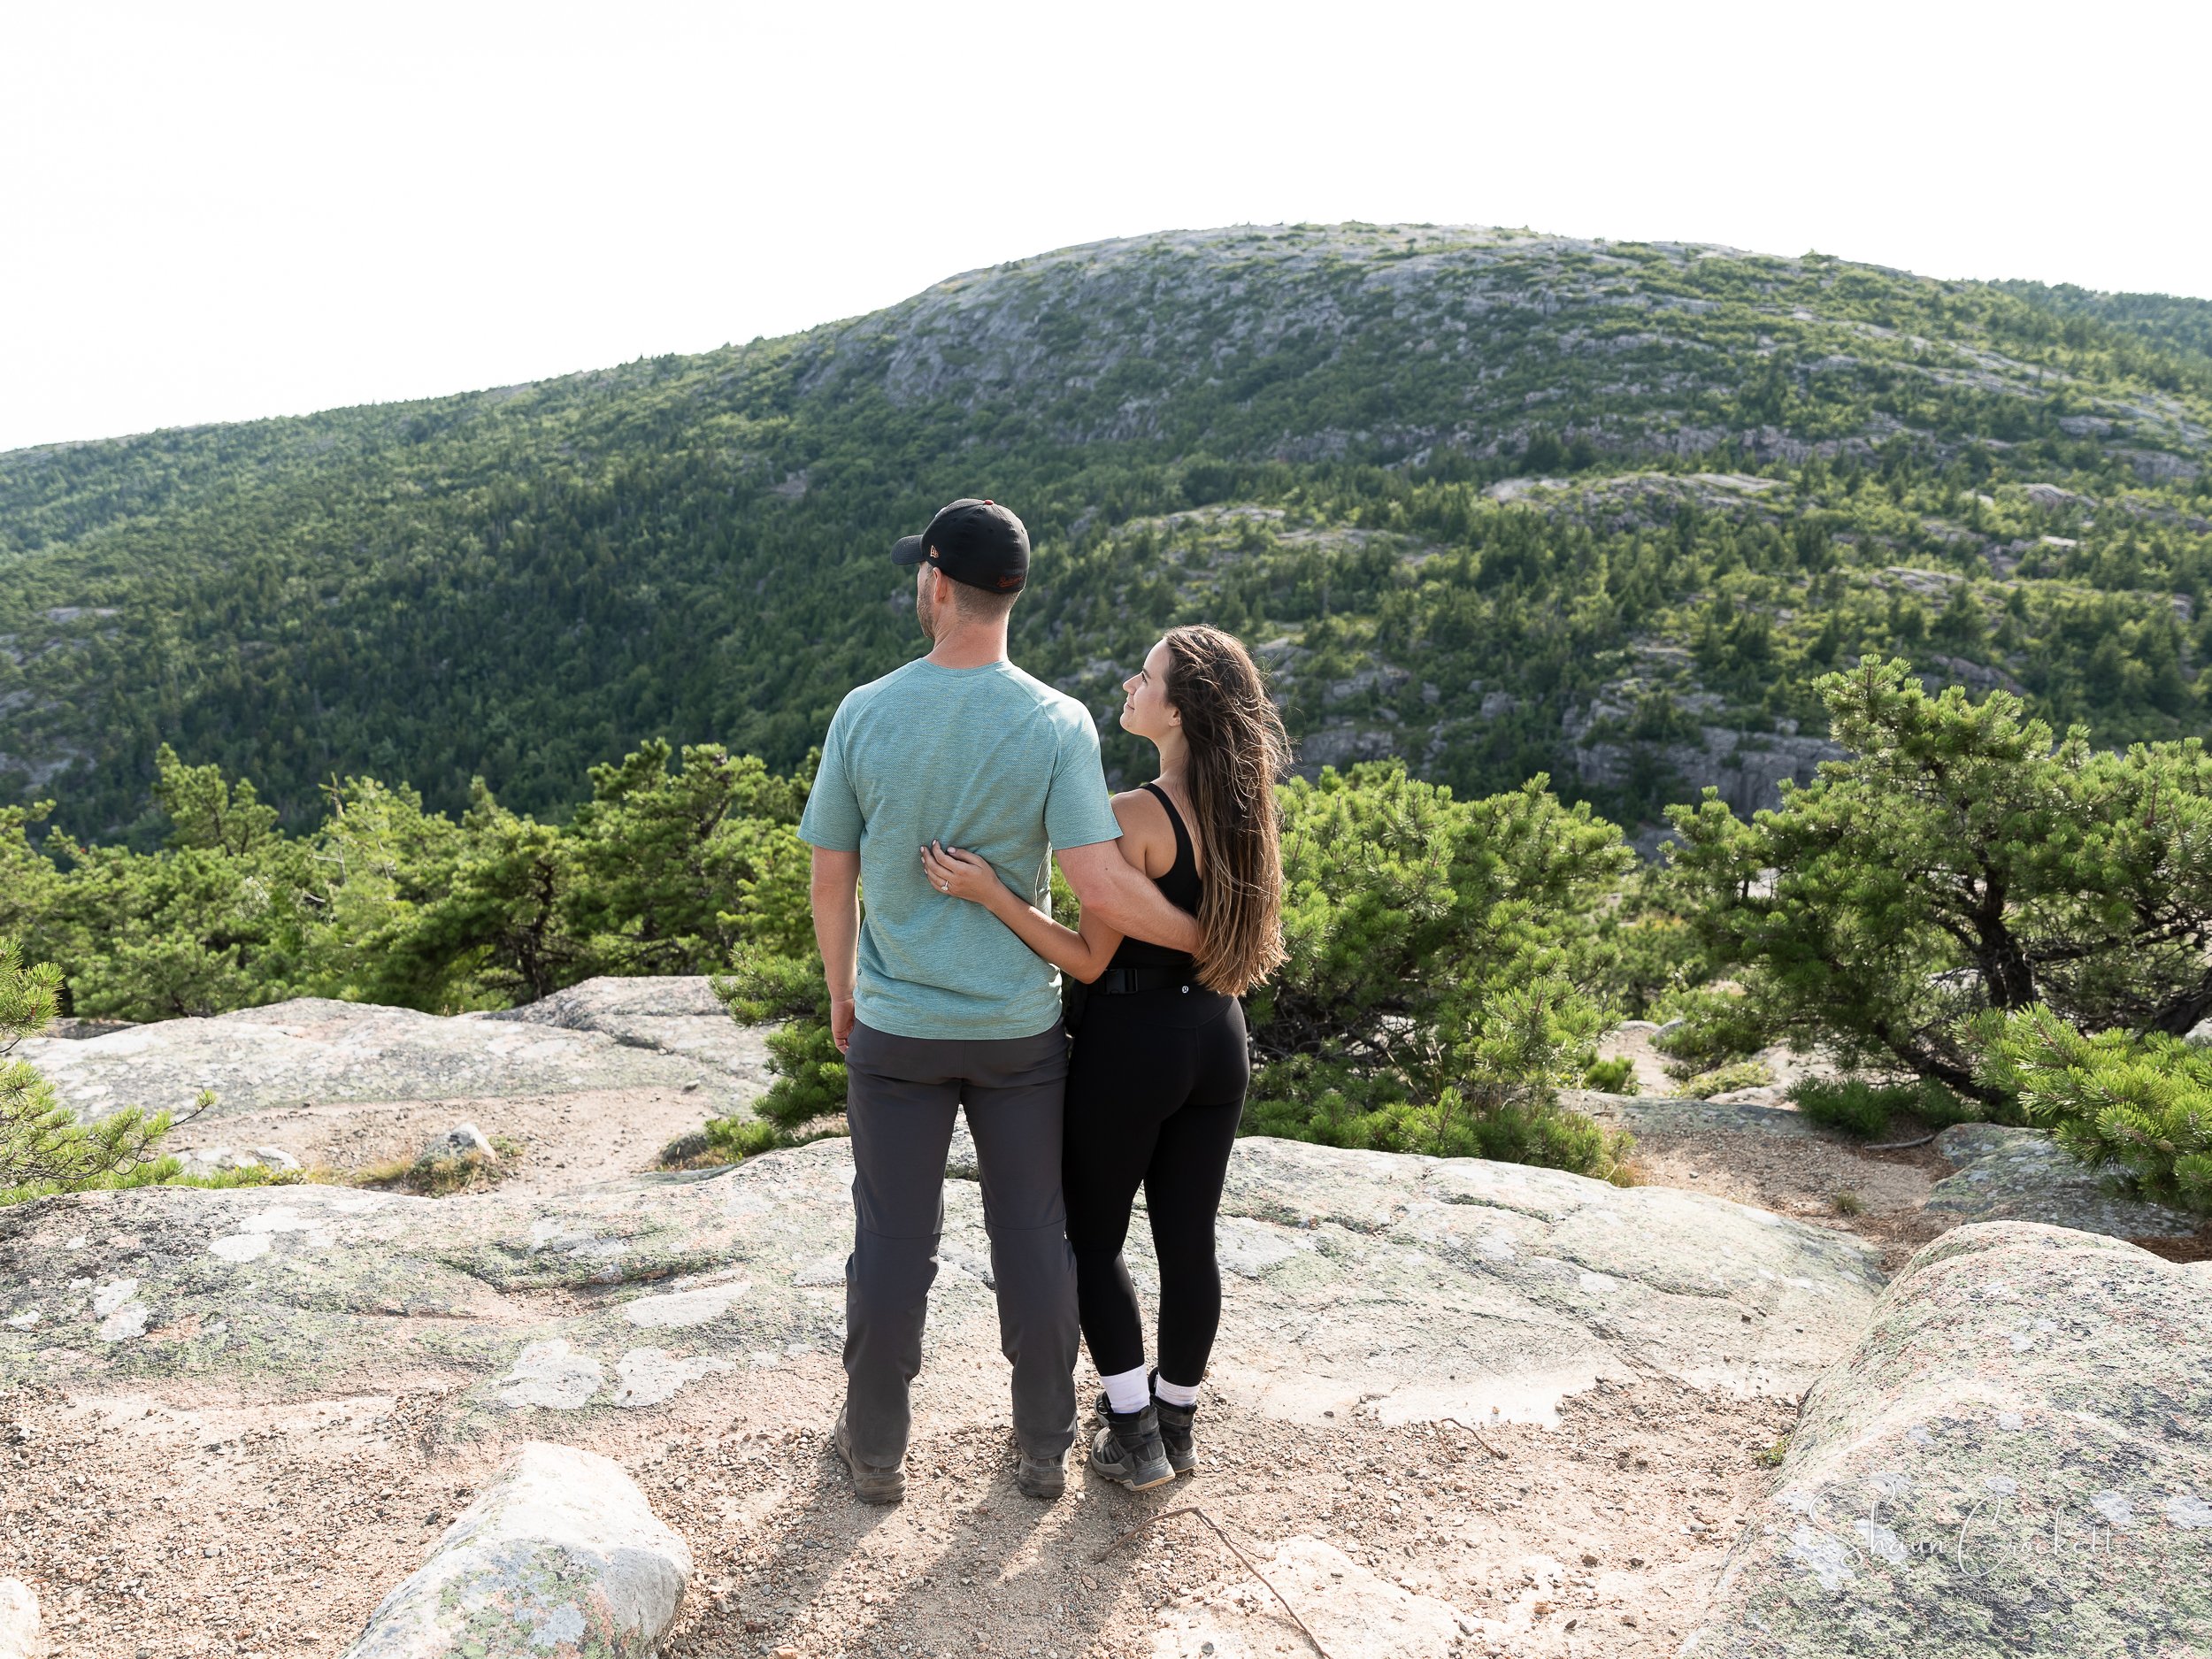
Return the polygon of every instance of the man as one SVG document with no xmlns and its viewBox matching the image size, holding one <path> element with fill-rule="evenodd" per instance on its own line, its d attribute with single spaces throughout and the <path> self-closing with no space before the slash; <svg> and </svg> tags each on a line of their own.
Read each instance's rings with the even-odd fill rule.
<svg viewBox="0 0 2212 1659">
<path fill-rule="evenodd" d="M 1081 902 L 1130 935 L 1186 949 L 1196 946 L 1195 924 L 1122 858 L 1092 720 L 1080 704 L 1015 668 L 1007 658 L 1008 618 L 1029 576 L 1028 534 L 1014 513 L 987 500 L 961 499 L 893 549 L 894 563 L 916 565 L 916 610 L 931 652 L 846 696 L 831 724 L 799 833 L 812 845 L 812 914 L 832 998 L 833 1035 L 847 1058 L 856 1238 L 847 1265 L 846 1401 L 833 1438 L 863 1501 L 889 1503 L 902 1498 L 910 1402 L 941 1229 L 943 1168 L 957 1106 L 964 1106 L 976 1145 L 1005 1357 L 1010 1362 L 1020 1490 L 1048 1501 L 1062 1494 L 1076 1415 L 1073 1377 L 1079 1335 L 1072 1254 L 1065 1238 L 1061 1180 L 1063 1094 L 1067 1065 L 1056 973 L 984 909 L 936 891 L 925 875 L 919 852 L 934 839 L 978 852 L 1016 890 L 1045 906 L 1054 856 Z"/>
</svg>

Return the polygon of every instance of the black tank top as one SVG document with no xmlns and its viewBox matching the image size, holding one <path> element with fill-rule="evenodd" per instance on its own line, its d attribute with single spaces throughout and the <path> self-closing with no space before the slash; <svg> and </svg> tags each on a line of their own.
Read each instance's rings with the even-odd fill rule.
<svg viewBox="0 0 2212 1659">
<path fill-rule="evenodd" d="M 1175 836 L 1176 856 L 1169 872 L 1155 879 L 1155 885 L 1171 904 L 1194 916 L 1197 915 L 1202 886 L 1193 845 L 1180 814 L 1166 793 L 1153 783 L 1141 786 L 1154 795 L 1166 810 Z M 1114 968 L 1165 968 L 1190 971 L 1194 966 L 1192 956 L 1152 942 L 1125 937 L 1108 965 Z"/>
</svg>

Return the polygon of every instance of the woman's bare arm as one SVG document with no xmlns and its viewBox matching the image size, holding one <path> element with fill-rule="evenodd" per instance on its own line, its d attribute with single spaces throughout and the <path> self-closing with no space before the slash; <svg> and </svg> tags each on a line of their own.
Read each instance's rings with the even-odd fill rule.
<svg viewBox="0 0 2212 1659">
<path fill-rule="evenodd" d="M 1011 930 L 1033 952 L 1087 984 L 1095 979 L 1111 959 L 1123 936 L 1089 912 L 1082 918 L 1080 933 L 1068 928 L 1008 889 L 989 864 L 974 854 L 933 844 L 923 853 L 926 869 L 932 881 L 954 895 L 979 903 Z"/>
<path fill-rule="evenodd" d="M 1086 984 L 1094 981 L 1110 962 L 1125 935 L 1087 905 L 1079 932 L 1069 929 L 1009 889 L 986 861 L 972 854 L 933 843 L 922 853 L 929 879 L 948 893 L 984 905 L 1035 953 Z M 1154 842 L 1172 833 L 1156 803 L 1141 791 L 1116 797 L 1113 807 L 1125 833 L 1117 844 L 1118 856 L 1141 877 L 1162 850 Z"/>
</svg>

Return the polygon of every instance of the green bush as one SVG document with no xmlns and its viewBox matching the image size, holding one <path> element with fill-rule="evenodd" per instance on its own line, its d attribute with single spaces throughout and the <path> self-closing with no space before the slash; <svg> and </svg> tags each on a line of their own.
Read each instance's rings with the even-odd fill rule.
<svg viewBox="0 0 2212 1659">
<path fill-rule="evenodd" d="M 1580 1086 L 1593 1091 L 1625 1095 L 1638 1094 L 1640 1088 L 1633 1061 L 1626 1057 L 1594 1060 L 1586 1068 Z"/>
<path fill-rule="evenodd" d="M 1256 1060 L 1247 1130 L 1336 1145 L 1540 1164 L 1604 1177 L 1623 1172 L 1628 1140 L 1559 1106 L 1558 1090 L 1585 1076 L 1609 1016 L 1589 980 L 1596 915 L 1633 857 L 1615 827 L 1580 807 L 1563 807 L 1540 777 L 1510 794 L 1463 803 L 1391 762 L 1293 781 L 1282 789 L 1286 963 L 1247 1003 Z"/>
<path fill-rule="evenodd" d="M 0 938 L 0 1206 L 56 1193 L 131 1187 L 184 1179 L 179 1160 L 159 1155 L 158 1144 L 169 1128 L 211 1105 L 214 1096 L 203 1091 L 194 1107 L 180 1117 L 126 1107 L 91 1124 L 81 1123 L 55 1095 L 50 1084 L 28 1064 L 9 1058 L 18 1041 L 43 1029 L 54 1017 L 61 976 L 52 964 L 26 967 L 15 941 Z M 272 1171 L 254 1168 L 191 1179 L 189 1184 L 217 1187 L 258 1185 L 274 1179 Z"/>
<path fill-rule="evenodd" d="M 2203 1216 L 2212 1214 L 2212 1053 L 2162 1033 L 2140 1033 L 2115 1030 L 2085 1034 L 2045 1007 L 1986 1015 L 1975 1028 L 1984 1045 L 1979 1069 L 1988 1086 L 2016 1098 L 2031 1122 L 2051 1128 L 2061 1145 L 2091 1166 L 2112 1171 L 2148 1198 Z"/>
<path fill-rule="evenodd" d="M 1654 1047 L 1668 1058 L 1667 1071 L 1678 1083 L 1743 1060 L 1766 1044 L 1767 1029 L 1755 1005 L 1739 994 L 1707 987 L 1682 991 L 1668 997 L 1667 1008 L 1672 1017 L 1654 1037 Z"/>
<path fill-rule="evenodd" d="M 704 1129 L 710 1146 L 732 1161 L 814 1137 L 845 1110 L 846 1068 L 829 1031 L 830 1000 L 818 955 L 747 946 L 735 952 L 729 972 L 712 979 L 713 991 L 741 1025 L 774 1025 L 766 1040 L 772 1084 L 754 1106 L 755 1117 L 709 1119 Z"/>
<path fill-rule="evenodd" d="M 618 764 L 592 768 L 589 795 L 561 826 L 509 812 L 480 783 L 457 820 L 425 811 L 416 793 L 357 777 L 328 787 L 325 818 L 306 834 L 287 835 L 248 780 L 229 781 L 217 766 L 186 766 L 165 744 L 157 754 L 156 798 L 170 829 L 164 848 L 150 853 L 50 839 L 43 852 L 27 836 L 36 809 L 0 807 L 0 926 L 26 931 L 47 958 L 65 964 L 76 1013 L 145 1019 L 211 1014 L 304 994 L 447 1011 L 528 1002 L 595 974 L 700 973 L 723 964 L 741 947 L 790 953 L 812 948 L 806 901 L 807 850 L 795 833 L 807 775 L 776 776 L 753 757 L 649 741 Z"/>
<path fill-rule="evenodd" d="M 1925 1081 L 1878 1086 L 1859 1079 L 1833 1079 L 1805 1078 L 1793 1084 L 1786 1093 L 1804 1116 L 1815 1122 L 1867 1141 L 1889 1137 L 1897 1131 L 1897 1120 L 1903 1117 L 1932 1128 L 1984 1119 L 1992 1115 L 1983 1105 L 1964 1102 L 1939 1085 Z"/>
<path fill-rule="evenodd" d="M 1905 664 L 1874 658 L 1818 682 L 1847 759 L 1824 764 L 1818 780 L 1743 823 L 1709 789 L 1701 805 L 1671 810 L 1678 841 L 1672 863 L 1680 904 L 1718 970 L 1734 974 L 1746 991 L 1733 1008 L 1710 998 L 1692 1015 L 1686 1046 L 1743 1044 L 1748 1036 L 1826 1047 L 1847 1065 L 1906 1071 L 1999 1110 L 2009 1104 L 2003 1087 L 1977 1069 L 1973 1023 L 1984 1012 L 2045 1005 L 2076 1030 L 2183 1033 L 2206 1012 L 2205 939 L 2212 926 L 2212 758 L 2195 738 L 2101 753 L 2078 726 L 2060 740 L 2001 691 L 1975 703 L 1956 687 L 1931 696 Z"/>
<path fill-rule="evenodd" d="M 1763 1061 L 1748 1059 L 1731 1062 L 1709 1071 L 1692 1076 L 1684 1083 L 1684 1093 L 1690 1097 L 1709 1099 L 1716 1095 L 1743 1089 L 1765 1087 L 1775 1082 L 1775 1073 L 1771 1066 Z"/>
</svg>

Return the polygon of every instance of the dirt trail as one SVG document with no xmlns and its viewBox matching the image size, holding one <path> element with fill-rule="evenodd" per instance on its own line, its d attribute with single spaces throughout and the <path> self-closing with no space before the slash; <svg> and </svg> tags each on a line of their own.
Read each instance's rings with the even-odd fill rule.
<svg viewBox="0 0 2212 1659">
<path fill-rule="evenodd" d="M 1283 1572 L 1269 1572 L 1340 1659 L 1409 1651 L 1341 1626 L 1331 1600 L 1364 1591 L 1367 1606 L 1448 1603 L 1451 1653 L 1535 1655 L 1671 1654 L 1686 1631 L 1763 1473 L 1757 1460 L 1793 1418 L 1784 1402 L 1711 1399 L 1661 1379 L 1571 1399 L 1559 1428 L 1493 1427 L 1477 1440 L 1452 1427 L 1294 1429 L 1213 1402 L 1203 1420 L 1210 1467 L 1164 1493 L 1138 1496 L 1081 1479 L 1050 1507 L 1014 1490 L 1007 1434 L 954 1383 L 923 1381 L 907 1502 L 888 1512 L 856 1503 L 821 1441 L 841 1377 L 818 1358 L 780 1373 L 691 1390 L 666 1414 L 593 1442 L 629 1469 L 695 1552 L 699 1572 L 664 1659 L 735 1659 L 791 1648 L 804 1655 L 1163 1656 L 1310 1651 L 1281 1608 L 1194 1517 L 1171 1518 L 1099 1559 L 1147 1515 L 1197 1503 L 1262 1563 L 1294 1539 L 1340 1552 L 1329 1596 L 1310 1597 Z M 335 1653 L 503 1459 L 503 1444 L 426 1441 L 418 1431 L 441 1391 L 420 1378 L 414 1389 L 257 1408 L 142 1394 L 21 1394 L 9 1401 L 8 1555 L 36 1571 L 58 1653 L 86 1659 Z"/>
</svg>

